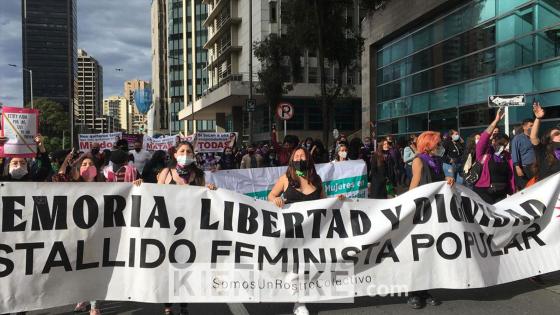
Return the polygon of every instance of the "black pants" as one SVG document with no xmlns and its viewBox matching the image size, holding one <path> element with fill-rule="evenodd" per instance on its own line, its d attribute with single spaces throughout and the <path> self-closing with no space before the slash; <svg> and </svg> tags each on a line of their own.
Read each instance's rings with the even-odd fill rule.
<svg viewBox="0 0 560 315">
<path fill-rule="evenodd" d="M 522 166 L 523 171 L 524 175 L 522 176 L 518 176 L 514 168 L 514 172 L 515 176 L 514 175 L 515 184 L 517 189 L 520 190 L 524 189 L 529 180 L 534 176 L 531 164 L 527 166 Z"/>
<path fill-rule="evenodd" d="M 474 187 L 474 192 L 475 192 L 486 202 L 490 204 L 494 204 L 506 198 L 507 194 L 506 190 L 494 192 L 490 192 L 488 188 L 484 188 Z"/>
</svg>

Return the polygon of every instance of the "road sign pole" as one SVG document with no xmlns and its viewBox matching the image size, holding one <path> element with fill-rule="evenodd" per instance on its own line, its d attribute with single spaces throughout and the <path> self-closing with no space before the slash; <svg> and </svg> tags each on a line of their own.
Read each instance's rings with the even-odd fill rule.
<svg viewBox="0 0 560 315">
<path fill-rule="evenodd" d="M 287 133 L 287 120 L 284 120 L 284 138 L 286 137 Z"/>
</svg>

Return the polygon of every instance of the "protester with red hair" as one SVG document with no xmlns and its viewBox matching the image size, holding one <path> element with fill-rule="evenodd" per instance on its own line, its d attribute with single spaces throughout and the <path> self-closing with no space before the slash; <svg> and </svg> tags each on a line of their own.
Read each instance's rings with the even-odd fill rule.
<svg viewBox="0 0 560 315">
<path fill-rule="evenodd" d="M 445 151 L 442 145 L 442 140 L 439 132 L 430 131 L 426 131 L 417 138 L 417 157 L 413 160 L 412 167 L 412 177 L 409 190 L 427 184 L 446 180 L 449 185 L 455 184 L 453 178 L 445 177 L 442 157 Z M 427 304 L 434 306 L 441 304 L 441 302 L 430 295 L 428 291 L 418 291 L 414 292 L 409 292 L 408 303 L 412 308 L 417 309 L 424 307 Z"/>
</svg>

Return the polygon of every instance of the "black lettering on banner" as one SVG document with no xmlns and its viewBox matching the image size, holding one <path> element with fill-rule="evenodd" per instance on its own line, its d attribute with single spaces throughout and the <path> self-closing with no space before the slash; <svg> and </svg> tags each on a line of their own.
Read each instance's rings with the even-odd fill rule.
<svg viewBox="0 0 560 315">
<path fill-rule="evenodd" d="M 484 240 L 486 234 L 482 232 L 478 235 L 480 236 L 480 240 L 482 247 L 484 250 L 484 252 L 481 252 L 481 249 L 478 242 L 478 238 L 475 237 L 475 242 L 480 255 L 482 256 L 480 257 L 487 257 L 488 253 L 488 248 L 487 248 L 485 243 Z M 473 234 L 474 236 L 474 233 Z"/>
<path fill-rule="evenodd" d="M 162 242 L 158 240 L 154 239 L 141 239 L 140 262 L 140 268 L 156 268 L 162 264 L 165 259 L 165 248 Z M 158 250 L 158 258 L 152 262 L 147 262 L 147 249 L 149 245 L 155 246 Z"/>
<path fill-rule="evenodd" d="M 179 239 L 181 240 L 174 241 L 169 250 L 169 258 L 170 262 L 175 264 L 179 262 L 177 261 L 176 256 L 176 252 L 180 245 L 181 246 L 187 246 L 190 254 L 188 259 L 187 260 L 184 264 L 188 263 L 192 263 L 195 261 L 196 255 L 196 249 L 194 245 L 191 241 L 183 239 Z"/>
<path fill-rule="evenodd" d="M 345 229 L 344 222 L 343 220 L 339 209 L 333 209 L 331 210 L 332 214 L 332 217 L 328 232 L 327 233 L 327 238 L 333 238 L 334 231 L 335 233 L 336 231 L 339 236 L 339 238 L 345 238 L 349 237 Z"/>
<path fill-rule="evenodd" d="M 276 238 L 280 237 L 280 232 L 279 230 L 275 231 L 271 231 L 277 228 L 277 213 L 264 210 L 262 210 L 263 222 L 263 236 L 268 237 L 276 237 Z"/>
<path fill-rule="evenodd" d="M 22 220 L 22 209 L 15 209 L 16 203 L 24 207 L 25 207 L 25 196 L 2 196 L 2 232 L 12 232 L 25 231 L 27 221 L 24 221 L 15 226 L 15 216 Z"/>
<path fill-rule="evenodd" d="M 312 238 L 320 238 L 321 222 L 321 216 L 326 217 L 326 209 L 314 209 L 312 210 L 308 210 L 307 213 L 308 217 L 313 216 Z"/>
<path fill-rule="evenodd" d="M 299 252 L 297 248 L 293 248 L 292 250 L 293 258 L 293 268 L 292 272 L 294 273 L 298 273 L 299 271 Z"/>
<path fill-rule="evenodd" d="M 450 212 L 452 216 L 456 221 L 460 222 L 465 221 L 465 215 L 463 210 L 462 201 L 462 200 L 455 195 L 454 193 L 451 198 L 450 207 Z"/>
<path fill-rule="evenodd" d="M 66 250 L 65 250 L 63 242 L 59 241 L 54 242 L 50 253 L 45 264 L 42 274 L 48 274 L 52 268 L 57 267 L 63 267 L 66 272 L 72 271 L 72 268 Z M 56 260 L 57 256 L 60 256 L 60 260 Z"/>
<path fill-rule="evenodd" d="M 226 246 L 231 247 L 233 242 L 229 241 L 224 241 L 214 240 L 212 243 L 211 259 L 211 263 L 214 264 L 217 262 L 217 257 L 220 256 L 229 256 L 230 252 L 229 250 L 222 250 L 218 248 L 222 246 Z"/>
<path fill-rule="evenodd" d="M 258 223 L 256 219 L 258 215 L 257 210 L 253 207 L 247 204 L 239 203 L 238 227 L 237 228 L 239 233 L 248 234 L 254 234 L 258 229 Z"/>
<path fill-rule="evenodd" d="M 395 251 L 391 241 L 389 238 L 388 240 L 386 240 L 377 256 L 376 263 L 379 264 L 385 258 L 392 258 L 393 262 L 399 262 L 399 259 Z"/>
<path fill-rule="evenodd" d="M 109 238 L 104 238 L 103 245 L 103 258 L 102 267 L 122 267 L 126 266 L 124 261 L 113 260 L 115 261 L 110 260 L 111 239 Z"/>
<path fill-rule="evenodd" d="M 438 222 L 440 223 L 444 223 L 448 222 L 447 217 L 445 203 L 444 195 L 442 194 L 436 194 L 435 196 L 436 206 L 438 217 Z"/>
<path fill-rule="evenodd" d="M 539 238 L 538 235 L 539 234 L 541 230 L 539 225 L 535 223 L 522 232 L 522 236 L 526 250 L 532 248 L 530 247 L 529 238 L 531 238 L 536 241 L 538 245 L 543 246 L 547 244 Z"/>
<path fill-rule="evenodd" d="M 479 221 L 479 224 L 483 226 L 489 227 L 490 223 L 490 218 L 492 218 L 492 214 L 485 205 L 479 204 L 478 203 L 478 207 L 481 209 L 482 215 Z"/>
<path fill-rule="evenodd" d="M 539 218 L 545 213 L 546 209 L 546 205 L 545 205 L 541 202 L 537 200 L 532 199 L 524 202 L 520 205 L 525 211 L 529 215 L 533 216 L 534 220 Z"/>
<path fill-rule="evenodd" d="M 135 255 L 136 243 L 136 239 L 134 238 L 130 238 L 129 255 L 129 262 L 128 266 L 130 267 L 134 267 L 135 265 Z"/>
<path fill-rule="evenodd" d="M 463 196 L 461 197 L 462 203 L 462 207 L 465 217 L 465 221 L 469 223 L 474 223 L 476 214 L 478 211 L 478 204 L 473 202 L 469 197 Z"/>
<path fill-rule="evenodd" d="M 244 251 L 243 248 L 254 250 L 255 246 L 254 245 L 241 242 L 236 242 L 235 251 L 235 263 L 237 264 L 241 263 L 241 257 L 249 257 L 249 258 L 253 257 L 253 253 L 252 252 Z"/>
<path fill-rule="evenodd" d="M 319 248 L 319 259 L 317 258 L 309 248 L 303 248 L 303 260 L 306 265 L 310 263 L 310 262 L 314 263 L 318 265 L 326 263 L 326 258 L 324 248 Z"/>
<path fill-rule="evenodd" d="M 429 199 L 425 197 L 421 197 L 414 200 L 416 208 L 415 209 L 415 214 L 413 220 L 413 224 L 422 224 L 428 222 L 431 216 L 432 208 L 431 209 L 431 204 Z"/>
<path fill-rule="evenodd" d="M 263 265 L 265 258 L 267 262 L 267 263 L 271 265 L 276 265 L 281 259 L 282 263 L 282 272 L 287 272 L 288 253 L 286 248 L 281 248 L 277 255 L 273 258 L 272 257 L 265 246 L 259 246 L 258 253 L 258 258 L 259 270 L 263 270 Z"/>
<path fill-rule="evenodd" d="M 401 210 L 401 205 L 395 207 L 396 215 L 395 215 L 391 209 L 387 209 L 381 210 L 382 214 L 384 214 L 387 219 L 391 222 L 392 226 L 392 230 L 397 230 L 399 227 L 400 218 Z"/>
<path fill-rule="evenodd" d="M 358 254 L 361 252 L 359 248 L 353 247 L 347 247 L 343 249 L 341 255 L 343 260 L 346 261 L 352 261 L 354 264 L 355 265 L 358 263 L 359 259 Z"/>
<path fill-rule="evenodd" d="M 362 252 L 367 250 L 365 257 L 364 265 L 365 264 L 369 264 L 370 262 L 371 252 L 372 254 L 373 249 L 379 245 L 379 242 L 375 242 L 375 243 L 364 245 L 362 245 Z"/>
<path fill-rule="evenodd" d="M 419 249 L 422 248 L 428 248 L 434 245 L 434 237 L 428 234 L 413 234 L 411 236 L 413 253 L 413 257 L 414 261 L 419 261 Z M 424 242 L 419 242 L 423 240 Z"/>
<path fill-rule="evenodd" d="M 83 259 L 85 258 L 85 251 L 84 249 L 85 245 L 85 241 L 83 240 L 78 240 L 77 245 L 77 250 L 76 271 L 81 270 L 97 268 L 99 267 L 99 262 L 84 263 Z"/>
<path fill-rule="evenodd" d="M 141 195 L 132 195 L 131 198 L 132 198 L 131 215 L 131 227 L 140 227 L 141 204 Z"/>
<path fill-rule="evenodd" d="M 113 227 L 122 227 L 126 226 L 123 212 L 126 207 L 126 199 L 119 195 L 104 195 L 104 228 Z"/>
<path fill-rule="evenodd" d="M 462 250 L 462 244 L 460 238 L 455 234 L 450 232 L 446 232 L 442 234 L 441 234 L 438 239 L 436 243 L 436 248 L 440 256 L 444 258 L 444 259 L 451 260 L 456 259 L 460 254 Z M 452 239 L 455 243 L 456 249 L 455 247 L 455 252 L 448 254 L 444 251 L 443 246 L 443 242 L 444 242 L 446 238 L 448 238 Z"/>
<path fill-rule="evenodd" d="M 331 260 L 332 263 L 336 263 L 338 261 L 337 257 L 337 253 L 335 248 L 330 248 L 330 252 Z"/>
<path fill-rule="evenodd" d="M 366 234 L 370 231 L 371 227 L 371 221 L 365 212 L 358 210 L 350 210 L 351 223 L 353 236 L 358 236 Z"/>
<path fill-rule="evenodd" d="M 20 243 L 15 245 L 15 249 L 18 250 L 25 250 L 26 252 L 26 256 L 25 263 L 26 261 L 25 270 L 25 274 L 28 275 L 32 275 L 33 273 L 34 251 L 36 249 L 40 249 L 44 248 L 44 243 L 40 242 L 36 242 L 34 243 Z"/>
<path fill-rule="evenodd" d="M 200 229 L 205 230 L 217 230 L 219 225 L 219 222 L 215 222 L 211 224 L 210 225 L 211 205 L 211 199 L 203 198 L 201 200 L 201 218 Z"/>
<path fill-rule="evenodd" d="M 6 268 L 0 271 L 0 278 L 6 277 L 10 275 L 13 272 L 14 268 L 14 264 L 10 259 L 6 258 L 0 256 L 0 265 L 2 265 Z M 0 244 L 0 251 L 7 253 L 5 254 L 9 254 L 13 252 L 12 248 L 9 246 L 4 244 Z"/>
<path fill-rule="evenodd" d="M 304 238 L 303 230 L 302 225 L 304 218 L 302 214 L 295 212 L 290 213 L 283 213 L 283 215 L 285 226 L 285 238 Z"/>
<path fill-rule="evenodd" d="M 53 196 L 53 207 L 52 213 L 50 212 L 48 201 L 46 196 L 33 196 L 34 204 L 32 224 L 32 231 L 40 231 L 41 229 L 46 230 L 52 230 L 54 226 L 55 230 L 63 230 L 67 229 L 67 196 Z"/>
<path fill-rule="evenodd" d="M 82 229 L 88 229 L 92 227 L 96 223 L 98 216 L 98 206 L 96 201 L 93 197 L 88 195 L 85 195 L 78 198 L 75 203 L 73 209 L 73 218 L 76 225 L 77 226 Z M 87 221 L 86 223 L 85 214 L 84 201 L 87 205 Z"/>
<path fill-rule="evenodd" d="M 506 216 L 500 215 L 499 213 L 495 212 L 494 213 L 494 222 L 493 227 L 503 227 L 507 225 L 510 221 L 510 218 Z"/>
<path fill-rule="evenodd" d="M 170 228 L 170 225 L 168 216 L 164 197 L 160 196 L 154 196 L 155 203 L 151 213 L 146 223 L 145 227 L 149 228 L 153 227 L 154 221 L 155 220 L 159 222 L 161 228 Z"/>
<path fill-rule="evenodd" d="M 513 225 L 514 226 L 518 226 L 520 222 L 520 220 L 522 221 L 524 225 L 528 224 L 532 221 L 529 218 L 510 209 L 508 209 L 504 211 L 508 213 L 514 218 L 515 218 Z"/>
<path fill-rule="evenodd" d="M 503 252 L 501 250 L 495 251 L 494 251 L 492 247 L 492 243 L 493 235 L 491 234 L 487 237 L 486 241 L 488 248 L 489 251 L 491 256 L 499 256 L 503 255 Z"/>
<path fill-rule="evenodd" d="M 233 231 L 232 222 L 233 220 L 233 216 L 234 202 L 229 201 L 225 201 L 224 204 L 224 230 L 229 231 Z"/>
<path fill-rule="evenodd" d="M 520 244 L 517 239 L 518 234 L 516 234 L 508 244 L 504 248 L 504 254 L 508 254 L 509 250 L 515 247 L 518 251 L 523 251 L 523 247 Z"/>
<path fill-rule="evenodd" d="M 472 233 L 470 232 L 466 232 L 465 230 L 464 234 L 465 244 L 465 248 L 466 258 L 471 258 L 471 248 L 475 243 L 474 237 Z"/>
</svg>

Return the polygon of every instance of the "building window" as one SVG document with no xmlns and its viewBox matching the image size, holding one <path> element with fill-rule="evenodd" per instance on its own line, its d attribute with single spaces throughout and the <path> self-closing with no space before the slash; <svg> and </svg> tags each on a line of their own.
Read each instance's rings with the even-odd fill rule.
<svg viewBox="0 0 560 315">
<path fill-rule="evenodd" d="M 269 4 L 270 22 L 271 23 L 277 23 L 277 5 L 276 1 L 270 1 Z"/>
</svg>

